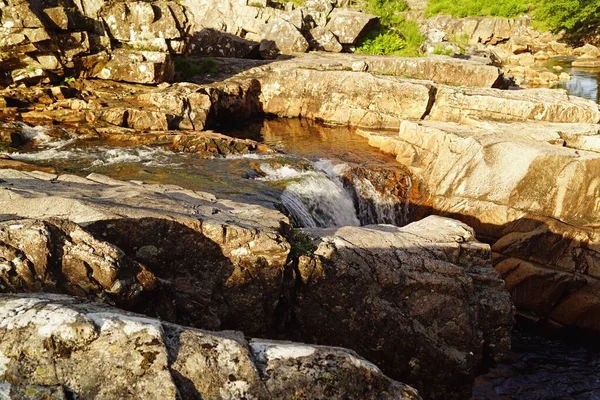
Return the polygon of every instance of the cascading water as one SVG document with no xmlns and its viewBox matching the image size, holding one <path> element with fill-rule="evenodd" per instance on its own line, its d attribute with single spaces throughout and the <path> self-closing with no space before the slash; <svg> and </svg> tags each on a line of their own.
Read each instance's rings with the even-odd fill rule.
<svg viewBox="0 0 600 400">
<path fill-rule="evenodd" d="M 334 165 L 330 162 L 321 161 L 314 164 L 315 170 L 307 171 L 300 171 L 287 166 L 274 168 L 265 163 L 261 165 L 261 170 L 267 174 L 264 180 L 290 180 L 281 196 L 282 203 L 292 216 L 298 225 L 309 228 L 340 226 L 356 226 L 360 225 L 351 195 L 345 189 L 339 176 L 347 166 L 343 164 Z"/>
<path fill-rule="evenodd" d="M 260 164 L 261 169 L 266 175 L 262 180 L 275 181 L 287 181 L 286 187 L 281 196 L 282 203 L 298 225 L 309 228 L 320 227 L 351 226 L 374 224 L 388 224 L 403 225 L 408 222 L 408 200 L 406 195 L 404 201 L 396 195 L 377 189 L 373 183 L 366 178 L 352 175 L 352 169 L 346 164 L 334 164 L 326 159 L 314 163 L 311 170 L 301 170 L 287 166 L 275 168 L 267 163 Z M 405 185 L 409 188 L 404 191 L 405 195 L 410 191 L 411 182 L 410 177 L 405 176 Z"/>
<path fill-rule="evenodd" d="M 408 194 L 412 187 L 412 179 L 408 176 L 404 177 L 405 182 L 404 199 L 390 193 L 377 189 L 371 181 L 365 178 L 360 177 L 356 177 L 346 185 L 350 189 L 354 192 L 358 216 L 362 225 L 373 224 L 390 224 L 402 226 L 410 222 L 409 211 L 409 199 Z"/>
</svg>

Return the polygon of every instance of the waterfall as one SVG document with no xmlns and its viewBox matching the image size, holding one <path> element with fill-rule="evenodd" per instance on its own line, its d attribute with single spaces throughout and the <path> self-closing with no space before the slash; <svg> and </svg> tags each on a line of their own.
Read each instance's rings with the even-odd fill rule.
<svg viewBox="0 0 600 400">
<path fill-rule="evenodd" d="M 321 160 L 312 164 L 312 169 L 298 168 L 287 165 L 275 167 L 267 163 L 261 163 L 260 168 L 266 175 L 261 180 L 285 182 L 285 188 L 281 196 L 282 203 L 299 226 L 310 228 L 320 227 L 355 226 L 374 224 L 383 224 L 404 225 L 409 222 L 409 207 L 408 194 L 411 189 L 412 183 L 408 175 L 403 175 L 401 184 L 393 181 L 395 192 L 390 192 L 372 182 L 362 174 L 356 174 L 355 167 L 351 168 L 346 164 L 335 164 L 327 160 Z M 386 182 L 386 176 L 369 171 L 381 181 Z"/>
<path fill-rule="evenodd" d="M 376 188 L 374 184 L 369 180 L 363 177 L 355 177 L 351 180 L 346 181 L 346 187 L 350 190 L 354 192 L 354 198 L 356 203 L 357 215 L 362 225 L 375 224 L 391 224 L 399 226 L 403 226 L 410 222 L 409 194 L 412 187 L 412 181 L 410 176 L 404 176 L 404 189 L 399 196 L 391 192 Z"/>
<path fill-rule="evenodd" d="M 353 201 L 350 195 L 343 187 L 340 180 L 332 179 L 322 172 L 318 172 L 311 176 L 307 176 L 299 182 L 290 183 L 284 191 L 281 198 L 283 204 L 301 226 L 308 227 L 357 226 L 361 224 L 357 217 Z"/>
</svg>

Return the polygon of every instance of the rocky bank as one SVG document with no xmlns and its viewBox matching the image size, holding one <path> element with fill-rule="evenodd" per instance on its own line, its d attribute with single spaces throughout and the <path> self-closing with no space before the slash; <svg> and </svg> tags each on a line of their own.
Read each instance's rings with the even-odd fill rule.
<svg viewBox="0 0 600 400">
<path fill-rule="evenodd" d="M 208 194 L 188 191 L 173 186 L 124 183 L 93 174 L 87 178 L 3 169 L 0 200 L 4 221 L 0 227 L 4 267 L 0 276 L 2 290 L 12 292 L 46 291 L 64 293 L 94 299 L 176 323 L 212 330 L 237 329 L 249 335 L 285 338 L 352 348 L 376 362 L 390 376 L 411 382 L 428 397 L 468 396 L 472 379 L 483 364 L 501 358 L 509 348 L 513 314 L 512 303 L 492 265 L 490 247 L 475 240 L 473 230 L 460 222 L 432 216 L 403 228 L 380 225 L 328 231 L 310 231 L 315 251 L 294 234 L 284 214 L 259 206 L 218 200 Z"/>
<path fill-rule="evenodd" d="M 228 399 L 245 398 L 262 399 L 345 398 L 349 396 L 371 399 L 420 399 L 415 390 L 385 377 L 378 368 L 351 351 L 339 348 L 257 339 L 247 340 L 241 332 L 229 331 L 217 332 L 203 331 L 169 323 L 116 309 L 109 306 L 62 295 L 38 294 L 34 295 L 1 295 L 0 300 L 0 328 L 3 338 L 0 348 L 0 376 L 4 382 L 0 387 L 0 393 L 7 399 L 36 398 L 67 399 L 72 397 L 102 399 L 127 398 L 176 399 Z"/>
</svg>

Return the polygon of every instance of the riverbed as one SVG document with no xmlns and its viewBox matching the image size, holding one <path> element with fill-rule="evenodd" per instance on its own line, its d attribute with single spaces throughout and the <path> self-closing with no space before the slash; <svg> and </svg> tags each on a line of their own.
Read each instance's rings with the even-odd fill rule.
<svg viewBox="0 0 600 400">
<path fill-rule="evenodd" d="M 23 126 L 33 140 L 22 148 L 9 150 L 8 154 L 13 158 L 45 167 L 52 167 L 58 172 L 85 175 L 93 172 L 107 175 L 118 179 L 175 184 L 189 189 L 212 192 L 218 197 L 260 204 L 286 210 L 300 226 L 364 225 L 364 218 L 356 209 L 353 195 L 343 183 L 340 177 L 344 169 L 351 165 L 395 169 L 401 169 L 393 158 L 369 147 L 366 140 L 345 127 L 325 126 L 317 123 L 299 120 L 265 120 L 228 129 L 224 133 L 237 137 L 253 139 L 268 145 L 280 153 L 265 155 L 242 155 L 206 158 L 190 153 L 177 153 L 161 147 L 129 146 L 105 140 L 92 140 L 54 139 L 44 134 L 44 128 Z M 600 353 L 584 346 L 541 336 L 528 330 L 517 328 L 513 334 L 513 349 L 509 359 L 477 378 L 472 400 L 513 399 L 600 399 Z M 380 202 L 379 214 L 373 222 L 386 222 L 384 214 L 404 209 L 402 204 L 385 209 L 385 198 L 379 197 L 375 200 Z M 594 92 L 588 85 L 585 94 L 590 95 Z"/>
</svg>

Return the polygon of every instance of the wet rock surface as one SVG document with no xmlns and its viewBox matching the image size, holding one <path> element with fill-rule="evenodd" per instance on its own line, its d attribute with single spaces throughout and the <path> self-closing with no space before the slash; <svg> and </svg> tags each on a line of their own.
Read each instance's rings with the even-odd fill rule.
<svg viewBox="0 0 600 400">
<path fill-rule="evenodd" d="M 6 382 L 0 386 L 1 393 L 11 393 L 8 398 L 19 399 L 19 392 L 32 393 L 54 399 L 76 396 L 83 399 L 145 398 L 154 399 L 196 398 L 211 399 L 236 398 L 277 399 L 326 398 L 345 398 L 350 395 L 370 399 L 420 399 L 415 390 L 385 377 L 380 370 L 351 351 L 338 348 L 254 339 L 248 343 L 240 332 L 208 332 L 166 323 L 106 306 L 66 296 L 39 294 L 38 295 L 0 296 L 0 329 L 4 338 L 0 347 L 2 366 L 0 376 Z"/>
</svg>

